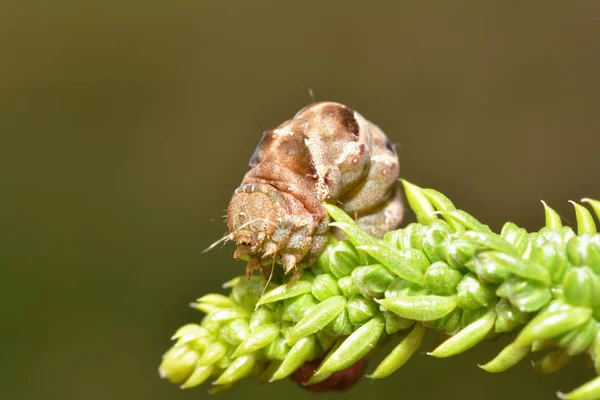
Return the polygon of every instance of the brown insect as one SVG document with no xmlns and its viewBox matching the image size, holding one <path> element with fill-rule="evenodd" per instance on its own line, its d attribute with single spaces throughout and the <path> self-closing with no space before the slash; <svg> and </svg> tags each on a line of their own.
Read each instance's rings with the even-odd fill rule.
<svg viewBox="0 0 600 400">
<path fill-rule="evenodd" d="M 292 282 L 300 277 L 303 269 L 313 263 L 326 246 L 329 218 L 321 202 L 337 204 L 354 218 L 361 227 L 376 237 L 380 237 L 386 232 L 399 226 L 403 213 L 403 205 L 398 183 L 399 163 L 395 147 L 380 129 L 357 112 L 339 103 L 324 102 L 312 104 L 302 109 L 291 119 L 264 134 L 249 163 L 250 168 L 232 198 L 227 211 L 228 238 L 236 242 L 235 258 L 247 260 L 247 276 L 259 269 L 267 276 L 274 264 L 283 264 L 286 275 L 293 271 Z"/>
</svg>

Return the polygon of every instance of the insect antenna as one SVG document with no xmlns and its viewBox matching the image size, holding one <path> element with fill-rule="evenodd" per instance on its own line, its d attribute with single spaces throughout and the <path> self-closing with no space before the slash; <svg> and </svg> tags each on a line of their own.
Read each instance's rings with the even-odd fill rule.
<svg viewBox="0 0 600 400">
<path fill-rule="evenodd" d="M 214 248 L 221 243 L 224 243 L 230 240 L 234 240 L 234 236 L 237 231 L 257 221 L 263 221 L 273 225 L 277 225 L 273 222 L 266 218 L 258 217 L 245 223 L 230 233 L 219 239 L 210 245 L 202 251 L 202 254 L 206 253 Z"/>
</svg>

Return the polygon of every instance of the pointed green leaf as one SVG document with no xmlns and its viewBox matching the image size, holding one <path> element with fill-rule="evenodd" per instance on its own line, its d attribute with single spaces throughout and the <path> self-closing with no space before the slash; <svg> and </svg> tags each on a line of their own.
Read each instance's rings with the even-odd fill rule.
<svg viewBox="0 0 600 400">
<path fill-rule="evenodd" d="M 600 375 L 585 384 L 570 392 L 565 394 L 561 393 L 562 392 L 557 393 L 559 398 L 565 400 L 595 400 L 600 399 Z"/>
<path fill-rule="evenodd" d="M 497 373 L 502 372 L 512 367 L 527 356 L 530 351 L 530 346 L 522 346 L 512 343 L 506 347 L 492 360 L 485 364 L 479 367 L 490 373 Z"/>
<path fill-rule="evenodd" d="M 312 334 L 320 330 L 328 324 L 338 316 L 346 306 L 346 299 L 342 296 L 334 296 L 316 305 L 297 323 L 289 333 L 287 339 L 289 344 L 292 344 L 301 338 Z"/>
<path fill-rule="evenodd" d="M 484 307 L 489 307 L 495 302 L 497 297 L 492 288 L 482 282 L 472 273 L 468 273 L 462 279 L 457 288 L 457 296 L 458 308 L 475 310 Z"/>
<path fill-rule="evenodd" d="M 556 229 L 562 227 L 561 217 L 559 216 L 557 212 L 547 205 L 545 201 L 541 200 L 543 201 L 541 201 L 544 207 L 545 213 L 545 226 L 552 229 Z"/>
<path fill-rule="evenodd" d="M 529 322 L 516 338 L 516 344 L 524 346 L 532 343 L 533 341 L 550 339 L 558 336 L 585 323 L 590 319 L 592 313 L 591 309 L 578 307 L 564 307 L 554 311 L 545 311 L 539 314 Z"/>
<path fill-rule="evenodd" d="M 385 359 L 379 364 L 374 372 L 366 377 L 373 379 L 380 379 L 390 375 L 401 367 L 411 358 L 421 345 L 426 329 L 422 324 L 417 323 L 408 335 L 407 334 Z"/>
<path fill-rule="evenodd" d="M 364 357 L 376 344 L 380 337 L 383 333 L 385 324 L 382 316 L 380 315 L 375 317 L 363 325 L 350 335 L 330 357 L 322 363 L 316 373 L 317 374 L 328 372 L 334 372 L 342 370 L 350 366 Z"/>
<path fill-rule="evenodd" d="M 401 180 L 405 190 L 406 197 L 412 210 L 415 214 L 419 223 L 426 225 L 433 223 L 438 218 L 435 214 L 435 209 L 421 188 L 405 180 Z"/>
<path fill-rule="evenodd" d="M 392 272 L 402 278 L 423 285 L 423 274 L 415 267 L 405 262 L 404 258 L 400 250 L 393 247 L 388 243 L 374 238 L 362 230 L 354 223 L 350 224 L 337 222 L 330 224 L 343 230 L 355 243 L 359 244 L 360 248 L 376 259 Z"/>
<path fill-rule="evenodd" d="M 338 285 L 337 281 L 332 274 L 327 273 L 325 274 L 321 274 L 316 276 L 312 284 L 312 293 L 315 298 L 320 301 L 323 301 L 331 297 L 341 295 L 342 293 Z"/>
<path fill-rule="evenodd" d="M 590 205 L 594 211 L 598 219 L 600 219 L 600 201 L 588 198 L 585 198 L 581 200 L 582 202 L 590 204 Z"/>
<path fill-rule="evenodd" d="M 470 324 L 453 336 L 448 339 L 434 350 L 427 354 L 440 358 L 450 357 L 463 352 L 471 348 L 485 338 L 494 326 L 496 315 L 493 309 L 490 309 L 485 315 L 476 321 Z"/>
<path fill-rule="evenodd" d="M 424 277 L 425 279 L 425 288 L 436 295 L 448 296 L 456 293 L 458 284 L 459 284 L 463 277 L 462 273 L 449 267 L 448 264 L 442 261 L 439 261 L 432 264 L 427 270 Z"/>
<path fill-rule="evenodd" d="M 493 250 L 518 257 L 518 253 L 514 247 L 497 234 L 489 232 L 463 231 L 455 233 L 455 237 L 465 239 L 474 243 L 486 250 Z"/>
<path fill-rule="evenodd" d="M 227 346 L 221 342 L 216 341 L 207 348 L 198 362 L 198 366 L 208 366 L 214 364 L 227 354 Z"/>
<path fill-rule="evenodd" d="M 347 309 L 349 320 L 352 324 L 357 325 L 361 324 L 369 320 L 379 313 L 379 307 L 377 303 L 373 300 L 365 298 L 364 296 L 359 294 L 351 297 L 348 301 L 346 309 Z"/>
<path fill-rule="evenodd" d="M 586 266 L 581 267 L 571 267 L 566 273 L 563 279 L 564 292 L 565 300 L 570 304 L 576 306 L 581 306 L 593 308 L 600 307 L 600 276 L 596 275 L 592 269 Z"/>
<path fill-rule="evenodd" d="M 511 255 L 495 251 L 491 252 L 488 252 L 487 255 L 491 260 L 509 271 L 513 274 L 524 278 L 537 281 L 548 287 L 551 283 L 550 275 L 547 270 L 542 266 L 529 260 L 518 258 Z"/>
<path fill-rule="evenodd" d="M 446 296 L 423 295 L 419 296 L 400 296 L 388 299 L 376 300 L 387 309 L 402 317 L 418 321 L 428 321 L 442 318 L 456 308 L 457 304 L 457 300 L 455 296 Z"/>
<path fill-rule="evenodd" d="M 180 383 L 188 379 L 196 367 L 196 363 L 198 359 L 198 353 L 187 346 L 184 345 L 171 347 L 163 356 L 162 361 L 159 367 L 159 373 L 162 378 L 167 378 L 172 383 Z"/>
<path fill-rule="evenodd" d="M 483 224 L 469 214 L 462 210 L 453 210 L 451 211 L 438 211 L 437 213 L 441 215 L 447 221 L 453 221 L 465 227 L 467 230 L 481 232 L 492 232 L 488 225 Z"/>
<path fill-rule="evenodd" d="M 304 362 L 308 361 L 313 354 L 316 344 L 315 336 L 311 335 L 298 340 L 292 347 L 290 351 L 277 370 L 269 381 L 271 382 L 285 378 L 290 375 L 301 366 Z"/>
<path fill-rule="evenodd" d="M 257 308 L 261 305 L 283 300 L 288 298 L 295 297 L 302 294 L 311 292 L 312 288 L 312 283 L 307 281 L 298 281 L 288 285 L 283 285 L 279 286 L 272 290 L 266 293 L 261 297 L 256 306 Z"/>
<path fill-rule="evenodd" d="M 255 364 L 256 360 L 256 356 L 253 354 L 249 354 L 236 358 L 222 374 L 218 378 L 213 384 L 216 385 L 222 385 L 232 383 L 247 376 L 252 370 Z"/>
<path fill-rule="evenodd" d="M 182 389 L 186 389 L 195 387 L 200 385 L 206 381 L 210 377 L 214 370 L 214 366 L 198 366 L 191 375 L 181 386 Z"/>
<path fill-rule="evenodd" d="M 596 226 L 594 222 L 593 218 L 590 212 L 584 207 L 580 205 L 573 201 L 568 201 L 573 205 L 575 209 L 578 231 L 578 235 L 586 234 L 592 234 L 596 233 Z"/>
<path fill-rule="evenodd" d="M 246 354 L 251 353 L 268 345 L 275 340 L 279 334 L 280 329 L 278 324 L 268 324 L 262 326 L 250 334 L 247 339 L 238 346 L 232 355 L 232 357 L 238 357 Z"/>
</svg>

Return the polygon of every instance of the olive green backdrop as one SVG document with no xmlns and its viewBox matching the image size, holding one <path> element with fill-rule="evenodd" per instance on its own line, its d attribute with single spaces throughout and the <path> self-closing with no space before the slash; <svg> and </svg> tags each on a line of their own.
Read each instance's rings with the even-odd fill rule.
<svg viewBox="0 0 600 400">
<path fill-rule="evenodd" d="M 204 399 L 210 385 L 184 392 L 158 378 L 157 366 L 175 328 L 202 315 L 187 304 L 242 271 L 245 265 L 232 259 L 232 245 L 202 255 L 202 249 L 225 233 L 223 215 L 263 129 L 274 127 L 311 101 L 307 90 L 313 88 L 316 99 L 344 102 L 381 126 L 400 148 L 401 175 L 419 185 L 439 189 L 461 206 L 497 230 L 506 219 L 535 230 L 543 223 L 542 198 L 573 223 L 574 219 L 568 200 L 600 196 L 598 150 L 600 146 L 600 5 L 596 2 L 504 2 L 493 5 L 440 2 L 416 6 L 396 2 L 248 1 L 226 2 L 193 0 L 172 2 L 22 2 L 0 6 L 0 272 L 0 399 Z M 347 393 L 318 396 L 335 399 L 393 398 L 498 399 L 552 398 L 557 389 L 569 390 L 594 376 L 582 357 L 554 376 L 537 375 L 527 361 L 505 374 L 491 375 L 477 369 L 506 343 L 489 343 L 450 360 L 434 360 L 421 353 L 391 378 L 375 382 L 364 380 Z M 310 399 L 315 397 L 289 381 L 263 386 L 249 380 L 217 398 Z"/>
</svg>

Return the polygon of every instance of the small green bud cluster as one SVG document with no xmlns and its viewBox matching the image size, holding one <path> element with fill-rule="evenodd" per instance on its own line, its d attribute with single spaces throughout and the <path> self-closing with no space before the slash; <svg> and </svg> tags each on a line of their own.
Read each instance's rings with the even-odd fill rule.
<svg viewBox="0 0 600 400">
<path fill-rule="evenodd" d="M 433 329 L 449 338 L 428 354 L 437 357 L 448 357 L 464 352 L 486 338 L 510 334 L 516 338 L 497 357 L 481 367 L 490 372 L 500 372 L 510 368 L 532 352 L 553 349 L 534 366 L 541 373 L 553 372 L 564 366 L 572 356 L 587 352 L 600 375 L 600 240 L 591 212 L 574 202 L 578 231 L 562 226 L 559 216 L 545 204 L 546 226 L 537 232 L 529 233 L 512 223 L 506 223 L 499 235 L 463 210 L 457 210 L 449 199 L 437 191 L 419 188 L 403 181 L 408 200 L 419 221 L 399 230 L 388 232 L 382 240 L 375 239 L 360 229 L 349 216 L 333 205 L 324 205 L 335 222 L 331 224 L 342 230 L 350 240 L 330 238 L 330 242 L 315 264 L 296 283 L 269 284 L 262 278 L 236 278 L 228 284 L 232 289 L 230 296 L 212 294 L 200 298 L 193 306 L 207 314 L 201 323 L 184 326 L 172 337 L 178 341 L 163 357 L 160 374 L 185 388 L 196 386 L 212 377 L 218 388 L 224 388 L 247 376 L 256 376 L 263 381 L 273 381 L 289 376 L 307 361 L 323 359 L 308 384 L 317 383 L 365 358 L 380 342 L 391 339 L 398 344 L 368 376 L 377 379 L 389 376 L 407 362 L 420 346 L 426 329 Z M 562 397 L 573 400 L 600 399 L 600 377 Z M 596 214 L 600 215 L 600 202 L 586 199 Z"/>
</svg>

